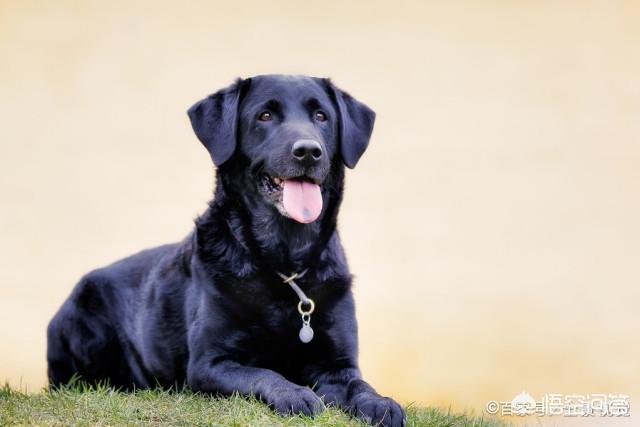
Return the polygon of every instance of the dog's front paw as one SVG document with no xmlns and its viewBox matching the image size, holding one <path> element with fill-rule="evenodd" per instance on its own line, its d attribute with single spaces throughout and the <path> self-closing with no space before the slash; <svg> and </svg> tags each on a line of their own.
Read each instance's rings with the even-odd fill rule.
<svg viewBox="0 0 640 427">
<path fill-rule="evenodd" d="M 353 397 L 351 408 L 352 413 L 369 424 L 385 427 L 402 427 L 406 425 L 406 416 L 402 407 L 396 402 L 390 398 L 381 396 L 377 394 L 369 392 L 364 392 Z"/>
<path fill-rule="evenodd" d="M 271 392 L 267 403 L 278 413 L 284 416 L 294 414 L 303 414 L 309 416 L 315 415 L 323 411 L 324 407 L 323 401 L 308 387 L 297 386 L 295 387 L 282 387 L 274 388 Z"/>
</svg>

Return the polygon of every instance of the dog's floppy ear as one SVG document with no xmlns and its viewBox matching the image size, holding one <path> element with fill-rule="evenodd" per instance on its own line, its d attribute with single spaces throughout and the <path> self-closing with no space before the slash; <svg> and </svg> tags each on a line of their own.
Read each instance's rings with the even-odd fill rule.
<svg viewBox="0 0 640 427">
<path fill-rule="evenodd" d="M 215 165 L 220 166 L 232 156 L 236 147 L 236 133 L 238 118 L 238 108 L 242 90 L 247 80 L 238 79 L 234 84 L 211 95 L 195 104 L 187 111 L 195 134 L 209 152 Z"/>
<path fill-rule="evenodd" d="M 329 80 L 325 80 L 328 84 L 338 108 L 340 116 L 340 148 L 342 157 L 346 166 L 353 169 L 368 146 L 373 129 L 375 120 L 375 112 L 365 105 L 352 97 L 347 93 L 336 87 Z"/>
</svg>

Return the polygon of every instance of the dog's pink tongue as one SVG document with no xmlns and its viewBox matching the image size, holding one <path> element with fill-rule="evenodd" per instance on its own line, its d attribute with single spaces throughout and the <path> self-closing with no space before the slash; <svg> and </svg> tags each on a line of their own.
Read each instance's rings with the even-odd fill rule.
<svg viewBox="0 0 640 427">
<path fill-rule="evenodd" d="M 323 203 L 321 193 L 320 186 L 309 182 L 298 180 L 284 180 L 283 201 L 284 207 L 289 215 L 298 222 L 306 224 L 315 221 L 319 216 L 321 212 Z"/>
</svg>

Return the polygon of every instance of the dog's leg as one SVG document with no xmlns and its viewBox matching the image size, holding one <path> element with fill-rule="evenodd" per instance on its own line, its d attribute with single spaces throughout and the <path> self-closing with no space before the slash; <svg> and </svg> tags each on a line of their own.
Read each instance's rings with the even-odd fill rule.
<svg viewBox="0 0 640 427">
<path fill-rule="evenodd" d="M 342 322 L 336 322 L 325 333 L 330 334 L 331 341 L 337 351 L 332 354 L 325 354 L 320 362 L 307 364 L 302 374 L 306 384 L 313 385 L 315 393 L 324 398 L 325 404 L 332 404 L 347 411 L 369 423 L 382 426 L 390 426 L 399 427 L 406 424 L 406 417 L 403 409 L 398 403 L 388 397 L 384 397 L 377 393 L 373 387 L 363 380 L 357 361 L 357 334 L 354 303 L 352 293 L 348 292 L 342 299 L 333 303 L 332 310 L 340 316 Z"/>
<path fill-rule="evenodd" d="M 50 386 L 59 387 L 68 383 L 73 376 L 78 370 L 68 349 L 68 344 L 63 332 L 60 317 L 58 314 L 50 323 L 47 330 L 47 347 L 48 375 Z"/>
<path fill-rule="evenodd" d="M 299 413 L 310 416 L 321 412 L 324 408 L 322 400 L 309 388 L 292 383 L 279 374 L 271 370 L 267 369 L 245 366 L 231 360 L 225 360 L 211 364 L 204 361 L 189 363 L 188 372 L 188 384 L 193 390 L 210 393 L 219 393 L 227 395 L 237 392 L 246 396 L 255 396 L 269 405 L 276 411 L 283 415 Z"/>
<path fill-rule="evenodd" d="M 108 279 L 98 273 L 90 273 L 79 282 L 70 298 L 65 303 L 49 324 L 47 335 L 48 341 L 47 355 L 49 380 L 51 385 L 57 387 L 68 383 L 76 373 L 82 381 L 91 384 L 106 382 L 112 387 L 127 389 L 134 385 L 143 385 L 133 377 L 124 356 L 123 351 L 114 326 L 109 319 L 109 300 L 104 297 L 104 290 L 110 286 Z"/>
<path fill-rule="evenodd" d="M 332 404 L 344 409 L 367 422 L 374 425 L 400 427 L 406 425 L 406 416 L 401 406 L 390 398 L 381 396 L 366 382 L 362 379 L 358 367 L 346 368 L 322 371 L 318 374 L 312 376 L 312 382 L 315 386 L 316 395 L 322 396 L 326 404 Z"/>
</svg>

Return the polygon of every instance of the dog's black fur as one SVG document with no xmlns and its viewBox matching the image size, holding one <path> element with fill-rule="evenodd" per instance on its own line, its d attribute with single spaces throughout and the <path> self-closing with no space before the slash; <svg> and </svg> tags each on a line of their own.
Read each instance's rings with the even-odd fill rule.
<svg viewBox="0 0 640 427">
<path fill-rule="evenodd" d="M 188 384 L 193 390 L 210 393 L 256 395 L 280 413 L 316 414 L 327 403 L 335 404 L 370 422 L 396 426 L 406 423 L 403 409 L 393 400 L 381 396 L 361 378 L 357 358 L 357 329 L 349 271 L 335 224 L 343 193 L 344 165 L 353 168 L 367 147 L 375 117 L 374 112 L 325 79 L 271 75 L 242 80 L 202 100 L 189 110 L 192 126 L 218 168 L 215 195 L 206 212 L 196 220 L 195 230 L 182 242 L 147 250 L 85 275 L 48 326 L 48 376 L 53 387 L 65 384 L 77 373 L 87 382 L 109 381 L 111 385 L 125 389 Z M 291 220 L 282 206 L 281 193 L 274 178 L 297 178 L 320 184 L 323 203 L 321 215 L 314 223 L 304 224 Z M 316 337 L 309 343 L 302 343 L 297 336 L 302 323 L 297 309 L 298 297 L 276 274 L 297 272 L 309 269 L 298 283 L 317 306 L 311 320 Z M 314 141 L 316 152 L 311 160 L 292 155 L 292 145 L 299 140 Z"/>
</svg>

